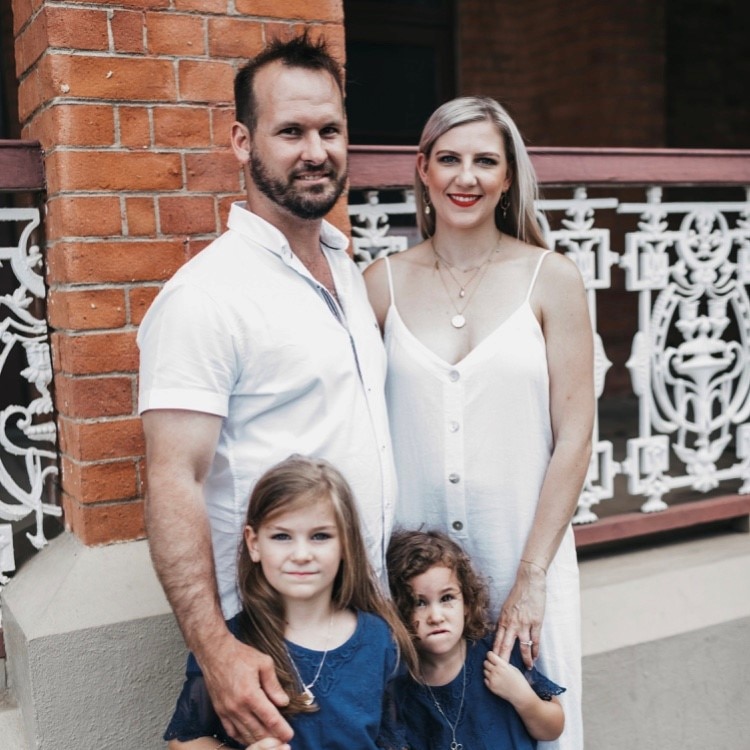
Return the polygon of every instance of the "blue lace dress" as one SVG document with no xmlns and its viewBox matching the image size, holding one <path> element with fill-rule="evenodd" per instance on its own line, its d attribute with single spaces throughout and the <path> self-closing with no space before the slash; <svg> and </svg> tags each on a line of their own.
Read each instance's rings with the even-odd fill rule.
<svg viewBox="0 0 750 750">
<path fill-rule="evenodd" d="M 398 651 L 387 624 L 375 614 L 358 613 L 356 631 L 344 644 L 328 652 L 314 691 L 320 710 L 313 713 L 299 714 L 289 719 L 295 735 L 290 744 L 294 750 L 374 750 L 380 748 L 399 750 L 403 743 L 400 729 L 395 725 L 387 689 L 398 667 Z M 186 679 L 175 710 L 164 736 L 164 740 L 177 739 L 183 742 L 201 737 L 214 737 L 232 748 L 245 748 L 227 736 L 211 703 L 200 668 L 192 655 L 188 660 Z M 322 658 L 323 653 L 307 649 L 287 641 L 286 645 L 305 683 L 312 682 Z M 228 622 L 231 632 L 238 634 L 237 616 Z"/>
<path fill-rule="evenodd" d="M 483 666 L 487 653 L 492 647 L 492 636 L 479 641 L 467 642 L 466 669 L 466 683 L 463 707 L 455 729 L 455 741 L 466 750 L 534 750 L 538 743 L 530 736 L 518 714 L 510 703 L 495 695 L 484 685 Z M 428 689 L 408 675 L 401 675 L 394 684 L 395 701 L 409 750 L 450 750 L 453 736 L 446 720 L 438 711 Z M 431 691 L 449 721 L 454 725 L 458 716 L 463 688 L 463 673 L 459 674 L 453 681 L 443 686 L 431 686 Z M 528 674 L 523 664 L 518 642 L 511 653 L 511 663 L 523 671 L 537 694 L 545 700 L 565 691 L 533 668 Z"/>
</svg>

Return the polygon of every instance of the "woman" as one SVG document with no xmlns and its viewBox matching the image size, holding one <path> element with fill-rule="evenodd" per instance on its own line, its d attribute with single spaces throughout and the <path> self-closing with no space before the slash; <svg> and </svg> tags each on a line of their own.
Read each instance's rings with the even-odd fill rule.
<svg viewBox="0 0 750 750">
<path fill-rule="evenodd" d="M 538 668 L 568 690 L 562 697 L 567 726 L 560 740 L 539 747 L 581 750 L 583 743 L 580 710 L 580 628 L 578 575 L 571 521 L 589 462 L 594 413 L 593 376 L 593 337 L 581 278 L 576 266 L 562 255 L 548 252 L 534 211 L 537 181 L 519 132 L 505 110 L 490 98 L 464 97 L 443 104 L 426 123 L 420 143 L 416 172 L 417 217 L 425 242 L 373 265 L 365 272 L 369 295 L 384 334 L 389 360 L 387 391 L 400 491 L 397 524 L 406 528 L 439 528 L 461 543 L 491 583 L 492 607 L 499 620 L 494 649 L 507 660 L 517 637 L 527 666 L 539 656 Z"/>
</svg>

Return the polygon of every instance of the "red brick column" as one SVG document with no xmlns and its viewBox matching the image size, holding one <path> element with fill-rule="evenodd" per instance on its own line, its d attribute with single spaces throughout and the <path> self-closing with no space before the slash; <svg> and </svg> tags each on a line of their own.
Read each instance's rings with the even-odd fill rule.
<svg viewBox="0 0 750 750">
<path fill-rule="evenodd" d="M 61 491 L 66 524 L 86 545 L 143 538 L 144 444 L 137 408 L 137 327 L 162 282 L 221 231 L 230 203 L 242 193 L 240 175 L 228 146 L 229 126 L 233 119 L 232 82 L 235 70 L 270 38 L 297 32 L 306 25 L 325 37 L 343 60 L 343 0 L 128 0 L 104 2 L 13 0 L 20 119 L 24 138 L 38 138 L 45 151 L 48 198 L 45 222 L 49 320 L 52 332 L 55 395 L 61 456 Z"/>
</svg>

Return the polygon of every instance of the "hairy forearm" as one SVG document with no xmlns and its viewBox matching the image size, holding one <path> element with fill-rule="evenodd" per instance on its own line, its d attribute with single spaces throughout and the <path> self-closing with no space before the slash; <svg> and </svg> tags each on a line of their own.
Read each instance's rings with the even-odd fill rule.
<svg viewBox="0 0 750 750">
<path fill-rule="evenodd" d="M 188 646 L 199 658 L 204 649 L 203 645 L 226 630 L 219 602 L 213 558 L 210 530 L 203 502 L 202 488 L 194 483 L 179 483 L 174 476 L 162 479 L 157 472 L 149 472 L 149 496 L 146 506 L 146 522 L 149 535 L 151 555 L 155 569 Z"/>
</svg>

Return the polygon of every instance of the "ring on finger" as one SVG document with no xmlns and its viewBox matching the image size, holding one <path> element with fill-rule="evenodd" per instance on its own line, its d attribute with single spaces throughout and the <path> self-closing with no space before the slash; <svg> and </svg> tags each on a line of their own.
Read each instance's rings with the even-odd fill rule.
<svg viewBox="0 0 750 750">
<path fill-rule="evenodd" d="M 526 641 L 520 641 L 521 645 L 530 647 L 533 646 L 533 642 L 532 640 L 528 640 Z"/>
</svg>

